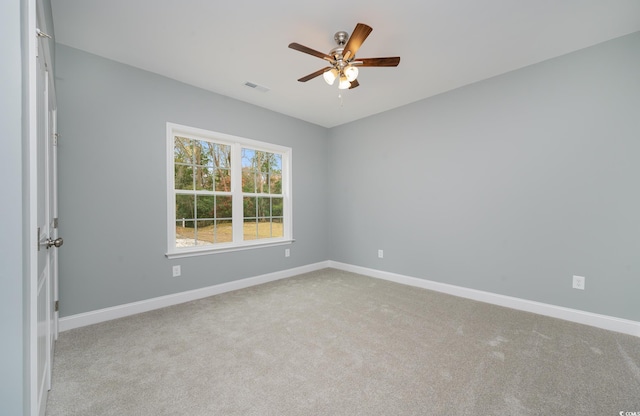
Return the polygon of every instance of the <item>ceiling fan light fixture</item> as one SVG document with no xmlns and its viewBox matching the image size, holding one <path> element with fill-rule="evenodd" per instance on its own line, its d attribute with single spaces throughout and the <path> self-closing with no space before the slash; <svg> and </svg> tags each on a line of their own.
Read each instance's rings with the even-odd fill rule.
<svg viewBox="0 0 640 416">
<path fill-rule="evenodd" d="M 350 65 L 349 65 L 345 68 L 344 73 L 348 81 L 351 82 L 353 81 L 357 78 L 358 74 L 358 68 L 354 66 Z"/>
<path fill-rule="evenodd" d="M 338 88 L 341 89 L 349 89 L 351 85 L 351 83 L 347 78 L 345 75 L 342 75 L 341 74 Z"/>
<path fill-rule="evenodd" d="M 332 85 L 336 81 L 334 80 L 338 77 L 338 73 L 337 69 L 333 68 L 329 70 L 328 70 L 323 73 L 323 77 L 327 84 Z"/>
</svg>

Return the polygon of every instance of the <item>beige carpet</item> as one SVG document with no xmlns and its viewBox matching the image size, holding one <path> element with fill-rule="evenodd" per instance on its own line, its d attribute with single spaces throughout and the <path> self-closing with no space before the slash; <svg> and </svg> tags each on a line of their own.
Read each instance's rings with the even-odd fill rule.
<svg viewBox="0 0 640 416">
<path fill-rule="evenodd" d="M 621 411 L 640 411 L 640 338 L 620 334 L 331 269 L 324 270 L 143 314 L 61 333 L 57 343 L 47 416 L 148 415 L 498 415 L 619 415 Z"/>
</svg>

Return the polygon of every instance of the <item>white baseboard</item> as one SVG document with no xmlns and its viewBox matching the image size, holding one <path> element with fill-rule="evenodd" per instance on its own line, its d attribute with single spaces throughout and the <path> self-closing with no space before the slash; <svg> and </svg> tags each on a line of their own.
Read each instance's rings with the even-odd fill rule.
<svg viewBox="0 0 640 416">
<path fill-rule="evenodd" d="M 69 316 L 59 319 L 59 331 L 65 331 L 132 315 L 212 296 L 294 276 L 318 270 L 329 267 L 326 261 L 313 264 L 257 276 L 197 289 L 126 304 Z"/>
<path fill-rule="evenodd" d="M 556 318 L 635 336 L 640 337 L 640 322 L 582 311 L 528 300 L 441 283 L 413 277 L 332 261 L 328 261 L 329 267 L 403 284 L 435 291 L 496 305 Z"/>
<path fill-rule="evenodd" d="M 463 287 L 443 283 L 332 261 L 325 261 L 309 265 L 197 289 L 88 312 L 65 317 L 59 320 L 59 328 L 60 332 L 178 304 L 278 280 L 329 267 L 390 281 L 496 305 L 556 318 L 640 337 L 640 322 L 582 311 Z"/>
</svg>

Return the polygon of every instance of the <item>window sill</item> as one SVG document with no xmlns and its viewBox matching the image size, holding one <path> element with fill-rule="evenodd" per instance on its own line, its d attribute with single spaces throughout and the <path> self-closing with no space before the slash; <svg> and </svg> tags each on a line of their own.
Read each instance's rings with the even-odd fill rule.
<svg viewBox="0 0 640 416">
<path fill-rule="evenodd" d="M 260 248 L 279 246 L 292 244 L 296 240 L 292 239 L 280 239 L 276 241 L 260 242 L 238 245 L 229 245 L 221 247 L 211 248 L 213 247 L 201 248 L 192 248 L 165 253 L 165 257 L 170 259 L 218 254 L 255 249 Z"/>
</svg>

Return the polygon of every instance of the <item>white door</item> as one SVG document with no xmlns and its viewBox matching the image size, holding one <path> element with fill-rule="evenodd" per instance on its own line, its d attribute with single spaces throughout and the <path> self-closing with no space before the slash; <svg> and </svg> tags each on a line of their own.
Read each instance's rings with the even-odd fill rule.
<svg viewBox="0 0 640 416">
<path fill-rule="evenodd" d="M 49 38 L 41 33 L 37 40 L 35 79 L 35 150 L 36 156 L 34 173 L 36 178 L 35 207 L 38 231 L 37 264 L 36 272 L 37 280 L 32 291 L 31 310 L 34 341 L 31 368 L 34 379 L 31 384 L 32 394 L 31 415 L 44 415 L 48 393 L 51 387 L 51 375 L 54 341 L 57 336 L 56 302 L 57 292 L 57 249 L 63 242 L 57 235 L 57 212 L 56 155 L 57 137 L 55 133 L 55 97 L 50 67 Z"/>
</svg>

